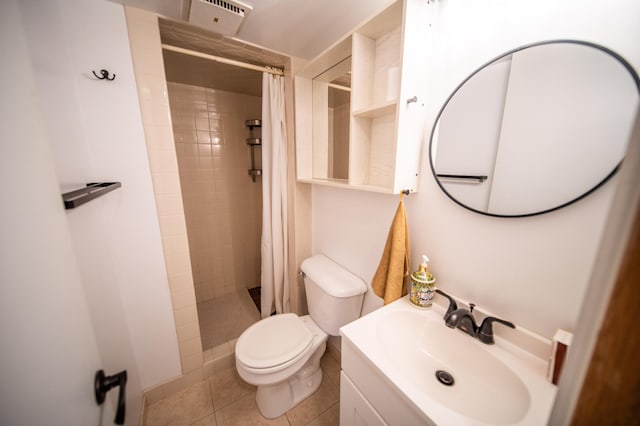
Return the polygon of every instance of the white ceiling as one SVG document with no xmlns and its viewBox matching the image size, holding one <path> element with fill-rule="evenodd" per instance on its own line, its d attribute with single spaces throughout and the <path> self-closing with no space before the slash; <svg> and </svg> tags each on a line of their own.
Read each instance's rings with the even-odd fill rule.
<svg viewBox="0 0 640 426">
<path fill-rule="evenodd" d="M 381 11 L 395 0 L 241 0 L 254 8 L 242 24 L 235 38 L 288 55 L 308 59 L 316 56 L 364 21 Z M 191 0 L 115 0 L 115 1 L 154 12 L 172 19 L 187 21 Z"/>
</svg>

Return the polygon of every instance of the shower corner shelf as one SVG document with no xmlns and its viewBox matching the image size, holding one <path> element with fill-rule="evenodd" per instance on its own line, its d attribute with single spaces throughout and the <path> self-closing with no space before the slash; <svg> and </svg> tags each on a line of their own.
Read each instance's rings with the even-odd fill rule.
<svg viewBox="0 0 640 426">
<path fill-rule="evenodd" d="M 116 189 L 122 186 L 120 182 L 99 182 L 97 183 L 87 183 L 85 188 L 83 188 L 62 194 L 65 209 L 72 209 L 77 207 Z"/>
<path fill-rule="evenodd" d="M 254 150 L 255 147 L 261 147 L 262 143 L 261 138 L 253 136 L 253 131 L 255 127 L 261 127 L 261 119 L 249 119 L 245 121 L 245 126 L 249 128 L 252 136 L 246 139 L 246 144 L 250 147 L 251 151 L 251 167 L 248 171 L 249 176 L 250 175 L 253 182 L 256 182 L 256 177 L 262 175 L 262 170 L 257 168 L 256 167 L 255 155 Z"/>
<path fill-rule="evenodd" d="M 245 126 L 251 128 L 249 129 L 253 129 L 255 127 L 261 127 L 261 119 L 250 119 L 245 121 Z"/>
</svg>

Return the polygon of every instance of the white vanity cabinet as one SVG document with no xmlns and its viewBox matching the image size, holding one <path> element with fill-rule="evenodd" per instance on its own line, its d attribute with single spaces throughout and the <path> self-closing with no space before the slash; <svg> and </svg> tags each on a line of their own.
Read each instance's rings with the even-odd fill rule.
<svg viewBox="0 0 640 426">
<path fill-rule="evenodd" d="M 368 424 L 373 425 L 487 425 L 492 424 L 523 426 L 547 424 L 557 389 L 546 378 L 550 341 L 519 326 L 510 334 L 496 335 L 496 344 L 487 345 L 459 330 L 452 330 L 445 325 L 443 318 L 446 308 L 438 304 L 427 310 L 416 309 L 405 296 L 340 328 L 341 342 L 341 368 L 340 425 L 345 426 Z M 439 378 L 441 370 L 455 376 L 455 380 L 447 383 Z"/>
<path fill-rule="evenodd" d="M 344 372 L 341 372 L 340 385 L 340 425 L 345 426 L 355 426 L 359 425 L 378 426 L 384 426 L 388 424 L 383 420 L 375 409 L 367 400 Z"/>
<path fill-rule="evenodd" d="M 435 424 L 404 397 L 401 391 L 393 384 L 343 335 L 342 340 L 340 398 L 340 426 L 368 425 L 372 426 L 381 425 L 427 426 Z"/>
<path fill-rule="evenodd" d="M 425 122 L 427 45 L 429 27 L 426 16 L 427 1 L 421 0 L 399 0 L 360 27 L 313 60 L 295 76 L 296 141 L 297 145 L 297 176 L 299 181 L 388 193 L 398 193 L 402 190 L 416 191 L 421 148 L 426 138 Z M 333 124 L 344 121 L 332 118 L 332 96 L 328 91 L 342 83 L 341 91 L 350 92 L 350 106 L 348 116 L 348 140 L 333 140 Z M 335 155 L 344 156 L 348 152 L 348 176 L 332 174 Z M 351 71 L 342 80 L 332 75 L 323 79 L 319 76 L 325 76 L 349 58 L 351 59 Z M 348 144 L 348 151 L 344 149 L 344 144 Z"/>
</svg>

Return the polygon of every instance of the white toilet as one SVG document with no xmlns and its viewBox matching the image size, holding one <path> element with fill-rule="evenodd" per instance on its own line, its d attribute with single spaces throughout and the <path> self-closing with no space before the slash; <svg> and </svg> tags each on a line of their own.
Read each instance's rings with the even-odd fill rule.
<svg viewBox="0 0 640 426">
<path fill-rule="evenodd" d="M 303 272 L 309 315 L 300 317 L 292 313 L 272 316 L 250 326 L 238 339 L 235 350 L 236 366 L 239 375 L 247 382 L 257 386 L 256 403 L 262 415 L 268 418 L 274 418 L 282 415 L 311 394 L 319 387 L 322 380 L 322 371 L 320 367 L 320 359 L 324 352 L 329 334 L 337 336 L 340 327 L 358 318 L 360 314 L 364 294 L 367 288 L 364 281 L 323 255 L 316 255 L 305 260 L 301 266 Z"/>
</svg>

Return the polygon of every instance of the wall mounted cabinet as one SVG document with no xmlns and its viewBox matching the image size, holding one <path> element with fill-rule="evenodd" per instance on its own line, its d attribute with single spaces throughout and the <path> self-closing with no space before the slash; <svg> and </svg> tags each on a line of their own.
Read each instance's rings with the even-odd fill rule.
<svg viewBox="0 0 640 426">
<path fill-rule="evenodd" d="M 396 1 L 378 15 L 366 22 L 309 63 L 295 78 L 297 162 L 298 181 L 388 193 L 397 193 L 406 189 L 416 192 L 421 148 L 425 139 L 426 68 L 427 58 L 425 43 L 428 37 L 428 25 L 426 17 L 427 2 L 419 0 Z M 342 125 L 340 132 L 336 131 L 337 123 L 341 123 L 332 104 L 332 86 L 350 93 L 348 141 L 333 136 L 345 133 Z M 335 176 L 337 155 L 345 156 L 344 144 L 348 144 L 348 176 Z M 350 57 L 351 73 L 336 72 Z"/>
</svg>

